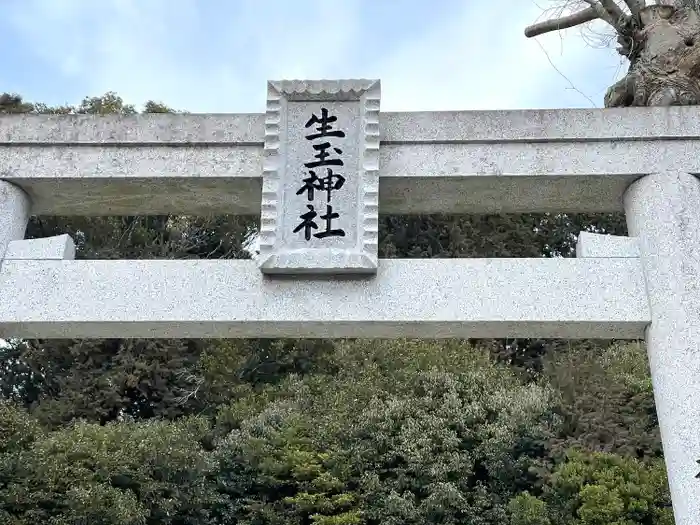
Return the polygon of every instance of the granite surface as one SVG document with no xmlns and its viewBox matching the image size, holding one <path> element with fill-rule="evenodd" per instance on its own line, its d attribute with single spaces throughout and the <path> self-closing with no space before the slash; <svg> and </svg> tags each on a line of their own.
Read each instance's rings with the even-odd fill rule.
<svg viewBox="0 0 700 525">
<path fill-rule="evenodd" d="M 697 525 L 700 521 L 700 466 L 697 462 L 700 458 L 700 182 L 696 177 L 680 171 L 669 171 L 648 176 L 634 183 L 625 194 L 625 207 L 629 233 L 636 238 L 640 251 L 652 321 L 646 332 L 646 340 L 658 417 L 675 516 L 675 525 Z"/>
<path fill-rule="evenodd" d="M 641 338 L 650 319 L 639 258 L 541 259 L 441 259 L 381 260 L 376 277 L 337 277 L 329 278 L 271 277 L 261 274 L 254 260 L 5 261 L 0 276 L 0 337 L 63 337 L 88 338 L 117 337 L 174 338 L 271 337 L 324 338 L 363 337 L 479 338 L 506 337 L 583 338 Z"/>
<path fill-rule="evenodd" d="M 29 219 L 30 209 L 31 205 L 29 197 L 20 187 L 4 181 L 0 180 L 0 265 L 10 242 L 18 240 L 24 239 L 26 227 Z"/>
<path fill-rule="evenodd" d="M 408 112 L 380 113 L 379 190 L 379 213 L 406 213 L 589 212 L 622 211 L 622 195 L 628 186 L 643 175 L 682 167 L 687 172 L 700 174 L 700 107 L 687 107 L 578 110 Z M 6 116 L 0 119 L 0 178 L 20 185 L 32 197 L 34 214 L 92 215 L 163 213 L 259 215 L 261 207 L 265 114 L 234 114 L 230 115 L 144 115 L 124 117 L 68 116 Z"/>
<path fill-rule="evenodd" d="M 261 218 L 259 240 L 259 262 L 261 270 L 268 274 L 372 274 L 376 272 L 378 257 L 378 173 L 380 81 L 344 80 L 337 81 L 269 82 L 268 99 L 265 126 Z"/>
</svg>

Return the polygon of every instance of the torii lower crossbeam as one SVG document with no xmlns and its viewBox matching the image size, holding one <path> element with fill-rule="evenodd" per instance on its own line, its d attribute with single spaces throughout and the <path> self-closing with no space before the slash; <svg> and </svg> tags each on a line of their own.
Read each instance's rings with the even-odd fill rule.
<svg viewBox="0 0 700 525">
<path fill-rule="evenodd" d="M 0 271 L 0 337 L 63 338 L 225 338 L 260 337 L 329 338 L 479 338 L 522 337 L 563 338 L 642 338 L 650 316 L 640 258 L 542 259 L 471 259 L 381 260 L 376 278 L 297 279 L 264 277 L 253 260 L 129 260 L 111 261 L 79 260 L 5 260 Z"/>
</svg>

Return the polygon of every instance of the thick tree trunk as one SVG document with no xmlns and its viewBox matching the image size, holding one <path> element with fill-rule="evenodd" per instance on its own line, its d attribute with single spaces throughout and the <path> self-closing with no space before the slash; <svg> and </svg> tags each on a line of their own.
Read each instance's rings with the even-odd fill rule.
<svg viewBox="0 0 700 525">
<path fill-rule="evenodd" d="M 626 32 L 618 38 L 620 45 L 619 52 L 630 59 L 630 67 L 626 76 L 607 90 L 604 103 L 606 107 L 691 105 L 700 105 L 700 11 L 696 1 L 681 0 L 674 5 L 652 5 L 643 9 L 636 20 L 632 21 Z"/>
</svg>

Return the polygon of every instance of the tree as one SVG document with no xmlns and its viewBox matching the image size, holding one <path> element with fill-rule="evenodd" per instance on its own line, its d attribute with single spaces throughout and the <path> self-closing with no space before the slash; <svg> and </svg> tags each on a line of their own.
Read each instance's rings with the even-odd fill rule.
<svg viewBox="0 0 700 525">
<path fill-rule="evenodd" d="M 616 51 L 630 62 L 626 76 L 608 89 L 604 101 L 606 107 L 691 105 L 700 105 L 700 2 L 696 0 L 641 0 L 577 0 L 567 3 L 565 15 L 528 26 L 525 31 L 526 37 L 534 37 L 542 34 L 588 23 L 594 20 L 602 20 L 612 29 L 619 45 Z"/>
</svg>

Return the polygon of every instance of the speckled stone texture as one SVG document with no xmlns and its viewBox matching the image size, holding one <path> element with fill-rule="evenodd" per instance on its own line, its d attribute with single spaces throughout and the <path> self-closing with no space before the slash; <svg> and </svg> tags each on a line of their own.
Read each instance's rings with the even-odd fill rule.
<svg viewBox="0 0 700 525">
<path fill-rule="evenodd" d="M 576 257 L 582 258 L 595 257 L 639 257 L 640 255 L 637 239 L 631 237 L 602 234 L 598 234 L 584 231 L 579 234 L 576 246 Z"/>
<path fill-rule="evenodd" d="M 31 205 L 28 195 L 19 187 L 10 183 L 0 180 L 0 264 L 1 264 L 8 245 L 11 241 L 24 239 L 25 232 L 29 217 Z"/>
<path fill-rule="evenodd" d="M 269 81 L 265 131 L 261 217 L 259 240 L 259 265 L 263 273 L 281 275 L 309 275 L 375 274 L 377 269 L 378 232 L 379 132 L 380 85 L 378 80 L 321 80 L 317 81 Z"/>
<path fill-rule="evenodd" d="M 381 213 L 398 214 L 402 213 L 597 212 L 622 211 L 622 194 L 633 181 L 646 174 L 682 165 L 688 172 L 700 173 L 700 106 L 689 107 L 502 111 L 465 111 L 380 113 L 379 202 Z M 125 117 L 74 115 L 4 115 L 0 123 L 0 178 L 22 186 L 32 199 L 34 213 L 41 215 L 132 215 L 171 213 L 194 214 L 260 214 L 265 130 L 265 114 L 233 114 L 229 115 L 141 115 Z"/>
<path fill-rule="evenodd" d="M 75 258 L 75 246 L 72 238 L 66 234 L 61 235 L 37 239 L 16 240 L 10 242 L 5 253 L 5 260 L 71 260 Z"/>
<path fill-rule="evenodd" d="M 262 274 L 253 260 L 12 261 L 6 261 L 0 273 L 0 337 L 142 338 L 257 337 L 332 338 L 358 337 L 377 338 L 474 338 L 533 337 L 556 338 L 641 338 L 650 319 L 639 258 L 565 259 L 450 259 L 382 260 L 376 277 L 301 278 L 297 276 L 271 278 Z"/>
<path fill-rule="evenodd" d="M 629 233 L 637 238 L 645 275 L 652 321 L 646 332 L 647 345 L 657 410 L 674 510 L 676 525 L 699 525 L 700 518 L 700 466 L 697 462 L 700 457 L 700 182 L 696 177 L 683 172 L 668 171 L 647 176 L 636 182 L 629 188 L 624 197 Z"/>
</svg>

